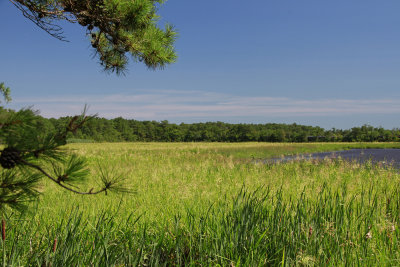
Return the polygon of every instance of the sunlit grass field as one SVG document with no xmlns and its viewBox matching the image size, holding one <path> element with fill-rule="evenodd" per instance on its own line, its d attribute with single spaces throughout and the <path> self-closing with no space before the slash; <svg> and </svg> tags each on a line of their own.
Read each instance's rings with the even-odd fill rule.
<svg viewBox="0 0 400 267">
<path fill-rule="evenodd" d="M 64 148 L 86 157 L 93 171 L 90 183 L 81 185 L 89 190 L 97 182 L 96 166 L 100 164 L 112 172 L 125 177 L 125 186 L 131 188 L 134 193 L 87 196 L 80 196 L 63 190 L 49 181 L 43 181 L 40 188 L 43 193 L 38 202 L 33 203 L 29 215 L 12 215 L 7 220 L 7 238 L 3 247 L 3 263 L 13 265 L 64 266 L 98 266 L 219 265 L 223 266 L 308 265 L 373 265 L 380 263 L 391 265 L 399 265 L 400 209 L 399 183 L 400 177 L 398 170 L 386 167 L 327 159 L 322 161 L 298 161 L 276 164 L 265 164 L 256 160 L 295 154 L 340 150 L 352 148 L 400 148 L 398 143 L 339 143 L 286 144 L 248 143 L 99 143 L 95 144 L 70 144 Z"/>
<path fill-rule="evenodd" d="M 287 188 L 286 194 L 298 194 L 305 187 L 312 192 L 325 182 L 340 184 L 346 176 L 337 174 L 345 172 L 348 167 L 346 163 L 339 164 L 328 161 L 320 164 L 310 162 L 282 164 L 275 165 L 255 164 L 253 159 L 260 159 L 307 153 L 339 150 L 357 147 L 400 147 L 399 144 L 376 143 L 362 144 L 326 144 L 322 143 L 302 144 L 234 143 L 99 143 L 97 144 L 70 144 L 65 148 L 88 158 L 93 170 L 93 181 L 89 186 L 96 185 L 96 166 L 100 164 L 126 178 L 126 186 L 132 189 L 135 193 L 129 195 L 89 196 L 83 196 L 75 195 L 60 189 L 49 181 L 43 188 L 45 193 L 40 202 L 40 208 L 49 210 L 49 215 L 53 212 L 63 212 L 66 208 L 78 206 L 84 207 L 86 213 L 95 214 L 100 210 L 118 207 L 122 215 L 132 212 L 144 215 L 148 221 L 171 219 L 176 212 L 184 212 L 188 207 L 196 209 L 207 209 L 214 201 L 224 200 L 226 195 L 232 197 L 244 186 L 250 191 L 260 187 L 269 187 L 275 189 L 282 187 Z M 360 183 L 365 175 L 360 172 L 358 164 L 352 164 L 351 168 L 355 168 L 359 175 L 358 179 L 352 174 L 351 184 Z M 68 201 L 61 201 L 60 208 L 54 207 L 55 203 L 60 202 L 60 196 Z"/>
</svg>

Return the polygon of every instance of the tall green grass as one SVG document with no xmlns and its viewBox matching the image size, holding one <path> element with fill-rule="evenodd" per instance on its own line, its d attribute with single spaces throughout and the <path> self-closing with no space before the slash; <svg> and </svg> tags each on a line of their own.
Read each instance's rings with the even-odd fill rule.
<svg viewBox="0 0 400 267">
<path fill-rule="evenodd" d="M 3 265 L 20 266 L 172 266 L 194 265 L 229 266 L 298 266 L 399 265 L 400 176 L 398 170 L 375 165 L 368 163 L 364 165 L 339 160 L 309 161 L 299 161 L 269 165 L 242 160 L 236 152 L 259 146 L 261 150 L 287 151 L 285 145 L 251 144 L 140 144 L 74 144 L 67 147 L 89 158 L 94 167 L 99 161 L 125 173 L 128 180 L 127 185 L 135 189 L 135 194 L 82 197 L 60 190 L 54 185 L 44 182 L 41 189 L 44 193 L 40 201 L 32 204 L 31 213 L 22 215 L 12 214 L 6 220 L 6 240 L 0 240 Z M 97 175 L 93 172 L 93 183 Z"/>
<path fill-rule="evenodd" d="M 337 266 L 360 265 L 397 265 L 399 258 L 399 213 L 400 197 L 398 188 L 379 193 L 373 186 L 362 189 L 357 195 L 349 195 L 345 184 L 339 191 L 326 185 L 317 195 L 307 197 L 303 192 L 298 199 L 285 199 L 283 188 L 276 191 L 266 188 L 251 192 L 243 188 L 232 199 L 210 206 L 208 210 L 201 213 L 195 213 L 188 209 L 185 214 L 176 214 L 172 222 L 151 227 L 141 220 L 139 215 L 132 215 L 123 220 L 109 212 L 99 212 L 97 219 L 85 220 L 84 212 L 77 209 L 72 211 L 44 231 L 39 226 L 39 222 L 15 217 L 9 218 L 6 240 L 2 242 L 3 252 L 3 265 L 70 266 L 128 266 L 193 265 L 250 266 L 281 265 L 289 266 L 298 265 Z"/>
</svg>

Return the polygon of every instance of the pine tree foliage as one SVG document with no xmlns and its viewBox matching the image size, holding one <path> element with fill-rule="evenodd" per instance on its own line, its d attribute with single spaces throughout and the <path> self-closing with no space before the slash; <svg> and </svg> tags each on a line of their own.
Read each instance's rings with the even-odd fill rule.
<svg viewBox="0 0 400 267">
<path fill-rule="evenodd" d="M 129 192 L 129 190 L 122 186 L 123 177 L 115 175 L 115 172 L 107 172 L 105 176 L 105 170 L 100 169 L 99 179 L 101 186 L 97 189 L 92 189 L 85 191 L 79 189 L 78 185 L 84 183 L 90 175 L 86 159 L 66 150 L 61 147 L 66 144 L 66 140 L 68 132 L 74 132 L 86 122 L 94 117 L 92 116 L 87 116 L 84 111 L 82 115 L 73 117 L 62 131 L 54 132 L 47 132 L 43 130 L 40 122 L 40 118 L 35 112 L 30 109 L 23 109 L 17 112 L 11 112 L 3 113 L 0 124 L 0 139 L 4 146 L 0 153 L 0 211 L 3 215 L 7 210 L 13 210 L 22 211 L 26 208 L 28 203 L 36 198 L 40 194 L 37 189 L 38 183 L 41 179 L 45 178 L 49 179 L 61 187 L 74 193 L 86 195 L 97 194 L 109 191 Z"/>
<path fill-rule="evenodd" d="M 0 92 L 3 96 L 5 101 L 7 102 L 11 101 L 10 90 L 10 88 L 5 86 L 4 82 L 0 83 Z"/>
<path fill-rule="evenodd" d="M 142 62 L 151 69 L 164 68 L 167 64 L 175 62 L 177 57 L 173 46 L 177 33 L 171 25 L 167 24 L 163 30 L 159 26 L 159 17 L 156 12 L 164 0 L 8 0 L 22 11 L 23 15 L 54 37 L 62 40 L 66 40 L 62 30 L 58 23 L 62 21 L 77 23 L 86 28 L 86 33 L 104 69 L 119 74 L 125 70 L 129 54 L 134 61 Z"/>
</svg>

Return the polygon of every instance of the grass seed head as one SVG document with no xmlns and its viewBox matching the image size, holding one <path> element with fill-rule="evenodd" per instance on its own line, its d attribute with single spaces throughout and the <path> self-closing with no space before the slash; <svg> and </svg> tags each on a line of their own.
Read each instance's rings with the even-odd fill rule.
<svg viewBox="0 0 400 267">
<path fill-rule="evenodd" d="M 367 240 L 372 238 L 372 234 L 370 230 L 365 236 L 365 237 Z"/>
</svg>

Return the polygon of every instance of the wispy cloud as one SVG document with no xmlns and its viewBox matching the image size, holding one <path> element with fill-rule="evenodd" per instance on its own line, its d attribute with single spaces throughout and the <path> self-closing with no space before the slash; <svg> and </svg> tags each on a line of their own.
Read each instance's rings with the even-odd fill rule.
<svg viewBox="0 0 400 267">
<path fill-rule="evenodd" d="M 76 114 L 81 111 L 85 103 L 90 106 L 90 111 L 102 117 L 110 118 L 115 117 L 134 118 L 140 120 L 162 120 L 167 119 L 173 121 L 196 121 L 204 119 L 211 120 L 224 120 L 231 121 L 235 118 L 279 118 L 298 117 L 339 116 L 377 114 L 400 114 L 400 99 L 298 99 L 282 97 L 247 97 L 235 95 L 196 91 L 168 91 L 157 90 L 143 93 L 129 94 L 91 95 L 72 97 L 16 98 L 11 106 L 16 108 L 34 105 L 34 109 L 39 109 L 42 115 L 48 117 L 56 117 Z"/>
</svg>

